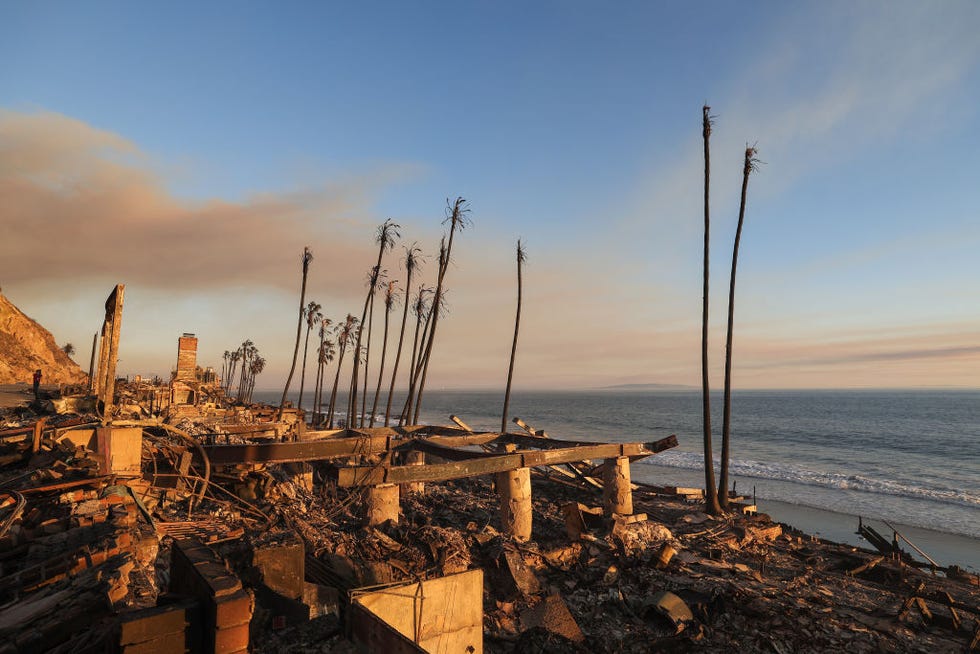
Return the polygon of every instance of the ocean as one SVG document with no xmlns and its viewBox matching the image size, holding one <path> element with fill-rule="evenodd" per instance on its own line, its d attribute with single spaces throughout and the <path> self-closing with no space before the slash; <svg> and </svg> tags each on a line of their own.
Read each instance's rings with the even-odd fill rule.
<svg viewBox="0 0 980 654">
<path fill-rule="evenodd" d="M 862 516 L 889 538 L 892 532 L 882 521 L 889 522 L 943 564 L 952 563 L 980 568 L 980 391 L 740 391 L 733 394 L 730 478 L 740 494 L 756 497 L 760 509 L 783 521 L 783 514 L 804 520 L 800 527 L 834 540 L 857 543 L 855 516 Z M 601 441 L 653 441 L 675 433 L 680 446 L 633 464 L 633 479 L 661 485 L 703 487 L 701 396 L 699 391 L 638 391 L 598 390 L 594 391 L 513 392 L 509 413 L 556 438 Z M 501 392 L 429 390 L 425 393 L 421 423 L 451 424 L 447 416 L 455 413 L 476 430 L 500 429 Z M 720 453 L 722 396 L 712 392 L 715 459 Z"/>
</svg>

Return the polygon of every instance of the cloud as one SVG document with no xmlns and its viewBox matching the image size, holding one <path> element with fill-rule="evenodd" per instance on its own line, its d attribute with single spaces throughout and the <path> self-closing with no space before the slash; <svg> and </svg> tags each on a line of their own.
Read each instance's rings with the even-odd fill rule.
<svg viewBox="0 0 980 654">
<path fill-rule="evenodd" d="M 332 274 L 323 278 L 326 292 L 346 293 L 358 287 L 373 249 L 367 230 L 378 220 L 370 208 L 373 194 L 404 177 L 404 169 L 394 167 L 298 190 L 257 193 L 237 203 L 218 199 L 190 202 L 174 196 L 153 169 L 149 156 L 125 138 L 59 114 L 0 111 L 0 235 L 0 280 L 7 284 L 89 280 L 107 283 L 122 281 L 163 289 L 250 287 L 294 288 L 303 246 L 312 245 L 315 255 L 329 261 Z"/>
<path fill-rule="evenodd" d="M 976 73 L 980 59 L 980 4 L 963 2 L 934 5 L 893 2 L 804 6 L 762 34 L 749 54 L 742 57 L 736 74 L 722 87 L 703 90 L 718 117 L 711 143 L 713 170 L 712 208 L 716 214 L 732 207 L 723 198 L 737 198 L 741 155 L 745 142 L 758 144 L 762 159 L 774 165 L 765 167 L 752 189 L 753 202 L 789 191 L 800 178 L 859 157 L 866 148 L 893 138 L 915 139 L 930 131 L 950 129 L 966 111 L 965 82 Z M 689 134 L 653 156 L 649 169 L 636 181 L 627 229 L 646 223 L 664 238 L 659 247 L 671 261 L 678 240 L 688 240 L 700 227 L 696 219 L 701 209 L 703 162 L 701 153 L 700 106 L 692 105 Z M 664 235 L 661 227 L 669 223 L 684 225 Z"/>
</svg>

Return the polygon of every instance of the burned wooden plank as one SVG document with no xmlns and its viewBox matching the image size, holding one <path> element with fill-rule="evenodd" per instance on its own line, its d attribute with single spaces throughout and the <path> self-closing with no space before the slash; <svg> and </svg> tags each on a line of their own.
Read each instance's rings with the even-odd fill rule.
<svg viewBox="0 0 980 654">
<path fill-rule="evenodd" d="M 846 574 L 852 577 L 874 568 L 886 558 L 883 555 L 870 560 L 854 569 L 846 572 Z"/>
<path fill-rule="evenodd" d="M 511 453 L 491 454 L 475 452 L 462 452 L 430 443 L 424 446 L 422 441 L 417 441 L 413 444 L 437 456 L 455 460 L 451 463 L 416 466 L 357 466 L 338 469 L 338 485 L 344 487 L 390 483 L 434 482 L 508 471 L 529 467 L 543 466 L 580 461 L 593 458 L 640 457 L 648 456 L 654 453 L 641 443 L 597 443 L 579 446 L 545 450 L 523 450 Z"/>
<path fill-rule="evenodd" d="M 485 433 L 476 433 L 464 435 L 438 435 L 428 436 L 423 439 L 417 439 L 417 441 L 424 441 L 431 444 L 449 447 L 460 447 L 474 445 L 482 445 L 491 443 L 500 439 L 501 435 L 495 432 L 489 432 Z"/>
<path fill-rule="evenodd" d="M 349 487 L 367 485 L 376 485 L 388 483 L 396 484 L 418 482 L 438 482 L 509 471 L 523 467 L 520 454 L 505 454 L 483 458 L 440 464 L 428 464 L 421 466 L 360 466 L 339 468 L 337 472 L 337 482 L 339 487 Z"/>
<path fill-rule="evenodd" d="M 501 441 L 512 443 L 522 448 L 551 449 L 556 449 L 582 447 L 589 447 L 607 443 L 558 439 L 513 433 L 509 433 L 501 436 Z M 676 435 L 672 435 L 661 439 L 644 444 L 634 443 L 638 445 L 642 445 L 649 453 L 656 453 L 678 446 Z M 635 454 L 624 454 L 622 455 L 634 456 L 642 454 L 640 451 Z"/>
<path fill-rule="evenodd" d="M 386 452 L 391 446 L 391 438 L 387 436 L 373 436 L 369 437 L 347 437 L 310 441 L 279 443 L 256 443 L 229 445 L 214 445 L 203 447 L 213 465 L 229 465 L 247 463 L 278 463 L 323 460 L 350 456 Z"/>
<path fill-rule="evenodd" d="M 500 456 L 500 453 L 490 452 L 479 450 L 465 450 L 455 446 L 446 446 L 441 436 L 427 439 L 416 439 L 405 445 L 407 447 L 439 457 L 449 461 L 459 461 Z M 493 442 L 494 438 L 486 441 L 477 443 L 468 442 L 463 445 L 480 445 Z"/>
</svg>

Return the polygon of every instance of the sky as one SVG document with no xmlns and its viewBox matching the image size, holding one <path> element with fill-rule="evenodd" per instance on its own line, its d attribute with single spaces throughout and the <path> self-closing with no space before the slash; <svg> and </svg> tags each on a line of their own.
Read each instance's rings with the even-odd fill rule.
<svg viewBox="0 0 980 654">
<path fill-rule="evenodd" d="M 736 288 L 733 386 L 737 388 L 979 387 L 980 375 L 980 2 L 899 2 L 866 0 L 787 3 L 422 2 L 4 3 L 0 10 L 0 288 L 19 308 L 75 347 L 84 368 L 112 285 L 127 284 L 119 367 L 121 374 L 166 375 L 175 366 L 177 338 L 186 331 L 199 336 L 199 362 L 221 368 L 222 353 L 251 338 L 268 364 L 256 387 L 281 388 L 291 361 L 300 291 L 300 258 L 304 245 L 314 250 L 307 293 L 335 322 L 361 311 L 377 225 L 389 217 L 401 226 L 401 238 L 382 266 L 404 283 L 403 247 L 416 242 L 428 256 L 424 279 L 433 284 L 447 198 L 466 197 L 472 224 L 457 236 L 447 278 L 449 311 L 439 324 L 428 388 L 503 388 L 516 310 L 516 241 L 528 250 L 514 387 L 567 389 L 638 383 L 699 385 L 703 222 L 702 104 L 717 117 L 711 141 L 710 367 L 713 387 L 722 384 L 729 281 L 745 146 L 756 146 L 762 163 L 749 182 Z"/>
</svg>

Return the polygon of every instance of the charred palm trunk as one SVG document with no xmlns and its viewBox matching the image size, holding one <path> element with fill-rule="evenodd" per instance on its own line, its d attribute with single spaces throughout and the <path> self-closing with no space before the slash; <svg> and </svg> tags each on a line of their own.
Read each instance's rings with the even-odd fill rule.
<svg viewBox="0 0 980 654">
<path fill-rule="evenodd" d="M 324 369 L 323 352 L 323 337 L 321 333 L 320 344 L 317 354 L 317 369 L 315 379 L 313 395 L 313 412 L 311 425 L 315 428 L 318 423 L 319 413 L 321 408 L 322 394 L 322 382 Z"/>
<path fill-rule="evenodd" d="M 409 420 L 414 403 L 414 395 L 416 380 L 416 370 L 417 366 L 420 332 L 424 334 L 424 330 L 421 329 L 423 321 L 424 308 L 421 299 L 416 304 L 416 324 L 414 333 L 412 354 L 409 371 L 409 383 L 407 397 L 399 421 L 400 426 L 405 425 Z M 419 298 L 421 298 L 424 289 L 424 285 L 420 285 L 419 294 Z M 426 317 L 426 329 L 429 321 Z"/>
<path fill-rule="evenodd" d="M 413 392 L 410 401 L 410 408 L 405 417 L 406 422 L 410 424 L 417 424 L 418 416 L 418 411 L 416 411 L 418 390 L 423 369 L 425 347 L 428 341 L 432 325 L 432 313 L 434 305 L 429 305 L 425 312 L 425 319 L 422 328 L 421 338 L 418 345 L 418 351 L 416 355 L 416 365 L 413 375 L 412 384 Z"/>
<path fill-rule="evenodd" d="M 301 370 L 301 384 L 299 394 L 297 409 L 302 410 L 305 385 L 305 373 L 308 355 L 308 345 L 311 328 L 308 321 L 308 327 L 306 333 L 303 358 Z"/>
<path fill-rule="evenodd" d="M 704 187 L 703 303 L 702 318 L 702 388 L 703 410 L 703 434 L 706 512 L 713 515 L 721 513 L 714 477 L 708 367 L 708 326 L 709 304 L 709 239 L 710 223 L 709 200 L 710 168 L 710 151 L 709 144 L 712 122 L 710 107 L 704 105 L 703 110 Z"/>
<path fill-rule="evenodd" d="M 433 297 L 433 303 L 430 328 L 425 352 L 422 358 L 422 371 L 418 386 L 413 415 L 413 422 L 417 423 L 419 415 L 435 338 L 436 330 L 444 296 L 444 279 L 450 260 L 455 233 L 465 227 L 467 209 L 465 200 L 461 197 L 457 197 L 452 206 L 449 217 L 450 227 L 448 242 L 443 252 L 440 253 L 440 262 L 435 293 Z"/>
<path fill-rule="evenodd" d="M 328 413 L 328 429 L 334 429 L 334 414 L 336 403 L 336 399 L 340 375 L 344 355 L 346 347 L 346 343 L 342 343 L 339 347 L 337 368 L 329 402 Z"/>
<path fill-rule="evenodd" d="M 369 305 L 372 301 L 381 271 L 381 265 L 385 251 L 392 247 L 396 238 L 400 236 L 399 225 L 388 219 L 378 228 L 376 241 L 379 245 L 377 262 L 370 274 L 368 292 L 362 314 L 360 324 L 363 328 Z M 356 344 L 354 348 L 354 370 L 352 374 L 351 393 L 348 405 L 348 425 L 351 425 L 357 411 L 357 386 L 363 330 L 358 331 Z"/>
<path fill-rule="evenodd" d="M 401 325 L 398 345 L 391 375 L 391 380 L 388 393 L 385 416 L 385 427 L 389 426 L 393 395 L 401 355 L 402 351 L 409 307 L 409 295 L 411 287 L 413 270 L 415 265 L 411 249 L 406 258 L 406 274 L 407 278 L 405 286 L 403 315 Z"/>
<path fill-rule="evenodd" d="M 526 260 L 526 254 L 519 239 L 517 246 L 517 306 L 514 333 L 511 352 L 505 394 L 502 416 L 501 429 L 501 433 L 505 433 L 507 429 L 507 416 L 509 408 L 510 395 L 519 333 L 522 301 L 522 269 L 523 265 Z"/>
<path fill-rule="evenodd" d="M 377 410 L 378 402 L 384 371 L 387 345 L 389 328 L 389 321 L 391 305 L 391 296 L 389 292 L 385 304 L 386 306 L 381 359 L 379 367 L 378 379 L 369 423 L 369 427 L 374 427 L 375 417 Z"/>
<path fill-rule="evenodd" d="M 291 366 L 283 392 L 277 417 L 277 420 L 281 420 L 289 388 L 294 374 L 298 356 L 298 351 L 304 315 L 305 299 L 305 295 L 309 266 L 312 259 L 312 253 L 309 247 L 305 247 L 302 260 L 302 281 L 298 320 L 294 351 Z"/>
<path fill-rule="evenodd" d="M 720 469 L 719 474 L 719 501 L 722 508 L 727 509 L 729 505 L 728 482 L 728 473 L 730 458 L 731 396 L 731 384 L 734 308 L 737 261 L 745 211 L 748 180 L 755 163 L 755 149 L 748 147 L 745 152 L 739 215 L 733 250 L 729 294 L 725 368 L 723 424 Z"/>
<path fill-rule="evenodd" d="M 243 351 L 242 358 L 241 373 L 239 381 L 239 385 L 237 395 L 236 397 L 239 402 L 244 402 L 245 381 L 247 376 L 247 369 L 250 355 L 247 348 L 244 344 L 242 350 Z"/>
<path fill-rule="evenodd" d="M 361 397 L 361 408 L 359 426 L 364 427 L 366 416 L 366 401 L 368 386 L 370 346 L 373 328 L 373 320 L 374 298 L 373 293 L 368 318 L 368 324 L 367 341 L 364 347 L 364 363 L 363 386 Z"/>
</svg>

